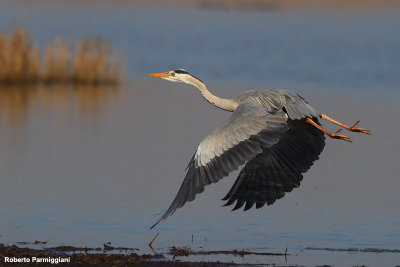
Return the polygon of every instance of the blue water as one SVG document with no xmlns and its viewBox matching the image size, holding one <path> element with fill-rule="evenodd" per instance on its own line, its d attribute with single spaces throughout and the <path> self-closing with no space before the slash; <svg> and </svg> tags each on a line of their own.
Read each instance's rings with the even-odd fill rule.
<svg viewBox="0 0 400 267">
<path fill-rule="evenodd" d="M 195 249 L 248 249 L 281 252 L 287 247 L 295 255 L 286 263 L 280 258 L 272 259 L 277 264 L 319 264 L 389 266 L 400 263 L 400 253 L 359 253 L 304 251 L 305 247 L 400 249 L 399 175 L 397 170 L 400 162 L 398 132 L 400 69 L 400 7 L 341 10 L 288 10 L 280 11 L 234 10 L 226 11 L 171 4 L 154 5 L 125 2 L 111 3 L 104 2 L 0 1 L 0 31 L 7 32 L 17 23 L 28 30 L 38 46 L 44 46 L 58 35 L 73 40 L 89 35 L 103 37 L 120 52 L 126 64 L 127 80 L 119 89 L 99 88 L 0 88 L 0 242 L 9 244 L 20 241 L 49 240 L 49 246 L 64 244 L 96 247 L 110 241 L 116 246 L 136 247 L 147 253 L 147 244 L 157 231 L 160 235 L 155 243 L 156 249 L 163 250 L 172 245 L 188 245 Z M 188 86 L 144 77 L 146 73 L 170 70 L 183 67 L 205 82 L 218 95 L 231 97 L 245 90 L 259 88 L 282 88 L 297 91 L 318 109 L 348 124 L 360 119 L 362 127 L 371 128 L 373 136 L 351 133 L 352 144 L 330 139 L 320 158 L 305 176 L 301 187 L 288 194 L 272 206 L 257 210 L 230 212 L 220 201 L 236 178 L 237 172 L 210 187 L 192 203 L 188 203 L 154 231 L 147 230 L 173 199 L 184 175 L 183 170 L 201 139 L 226 119 L 229 114 L 213 108 L 204 102 L 196 90 Z M 240 262 L 266 262 L 265 258 L 235 259 Z M 330 131 L 336 127 L 325 123 Z"/>
<path fill-rule="evenodd" d="M 400 52 L 399 5 L 393 5 L 386 8 L 365 8 L 345 10 L 292 10 L 279 12 L 241 11 L 227 11 L 199 8 L 188 5 L 161 4 L 151 5 L 122 2 L 115 4 L 104 1 L 85 1 L 76 5 L 63 1 L 38 3 L 27 1 L 2 1 L 1 6 L 0 30 L 7 31 L 16 24 L 22 25 L 30 31 L 40 46 L 54 40 L 55 36 L 64 36 L 70 39 L 77 39 L 88 35 L 103 37 L 122 51 L 130 70 L 138 74 L 142 74 L 158 70 L 182 67 L 192 71 L 205 79 L 213 79 L 236 83 L 281 84 L 300 85 L 318 87 L 346 87 L 373 90 L 377 88 L 396 90 L 400 81 Z"/>
</svg>

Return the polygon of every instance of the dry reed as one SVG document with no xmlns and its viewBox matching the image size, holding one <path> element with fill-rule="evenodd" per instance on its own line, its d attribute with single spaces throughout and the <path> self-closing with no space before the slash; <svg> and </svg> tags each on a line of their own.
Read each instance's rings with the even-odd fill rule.
<svg viewBox="0 0 400 267">
<path fill-rule="evenodd" d="M 116 56 L 112 57 L 109 51 L 109 47 L 105 41 L 101 39 L 83 39 L 78 45 L 73 64 L 73 71 L 72 80 L 76 83 L 87 83 L 91 84 L 102 83 L 112 83 L 118 80 L 117 69 L 117 63 Z"/>
<path fill-rule="evenodd" d="M 40 61 L 39 56 L 39 50 L 33 47 L 29 37 L 25 31 L 17 27 L 13 31 L 9 36 L 2 36 L 0 33 L 0 81 L 4 83 L 13 83 L 17 82 L 24 83 L 35 82 L 39 76 Z"/>
<path fill-rule="evenodd" d="M 75 47 L 68 42 L 58 38 L 51 44 L 46 47 L 42 53 L 33 45 L 29 35 L 20 27 L 15 27 L 13 31 L 8 35 L 0 34 L 0 83 L 7 84 L 60 83 L 89 84 L 117 84 L 121 78 L 117 55 L 112 55 L 109 45 L 102 39 L 94 39 L 86 38 L 78 42 Z"/>
<path fill-rule="evenodd" d="M 54 42 L 54 43 L 46 47 L 45 52 L 43 66 L 42 78 L 44 82 L 49 83 L 63 83 L 67 82 L 70 78 L 70 74 L 71 72 L 70 68 L 71 64 L 72 53 L 68 44 L 58 37 Z"/>
</svg>

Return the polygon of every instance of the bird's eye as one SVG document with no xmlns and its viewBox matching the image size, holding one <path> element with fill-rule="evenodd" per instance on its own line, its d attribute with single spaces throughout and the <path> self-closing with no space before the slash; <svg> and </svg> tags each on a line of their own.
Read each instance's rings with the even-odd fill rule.
<svg viewBox="0 0 400 267">
<path fill-rule="evenodd" d="M 169 71 L 170 76 L 175 76 L 175 72 L 171 71 L 170 73 Z"/>
</svg>

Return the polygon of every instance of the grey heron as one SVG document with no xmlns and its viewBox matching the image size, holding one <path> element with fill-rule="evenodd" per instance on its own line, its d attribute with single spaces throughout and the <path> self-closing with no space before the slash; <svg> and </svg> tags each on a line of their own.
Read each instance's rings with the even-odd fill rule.
<svg viewBox="0 0 400 267">
<path fill-rule="evenodd" d="M 244 210 L 249 210 L 254 204 L 257 209 L 272 204 L 294 188 L 299 187 L 305 173 L 318 158 L 325 145 L 325 134 L 332 138 L 352 142 L 348 136 L 340 135 L 341 129 L 333 133 L 326 130 L 319 124 L 319 119 L 327 120 L 350 131 L 370 134 L 370 130 L 357 127 L 359 120 L 351 127 L 332 119 L 314 108 L 303 98 L 299 95 L 288 91 L 268 90 L 261 90 L 247 91 L 232 99 L 220 98 L 212 94 L 201 80 L 182 69 L 172 71 L 148 74 L 148 76 L 158 77 L 169 81 L 187 83 L 197 88 L 205 99 L 214 106 L 233 113 L 228 120 L 202 140 L 187 167 L 187 173 L 179 190 L 171 205 L 162 216 L 151 228 L 172 214 L 186 203 L 194 200 L 196 195 L 204 191 L 206 185 L 217 182 L 240 166 L 244 165 L 232 187 L 223 199 L 227 201 L 225 206 L 231 205 L 236 202 L 233 211 L 245 205 Z"/>
</svg>

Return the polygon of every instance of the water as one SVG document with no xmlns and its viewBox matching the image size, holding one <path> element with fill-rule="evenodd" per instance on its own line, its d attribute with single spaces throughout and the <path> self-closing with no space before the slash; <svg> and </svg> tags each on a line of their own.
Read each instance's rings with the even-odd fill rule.
<svg viewBox="0 0 400 267">
<path fill-rule="evenodd" d="M 198 250 L 241 249 L 275 252 L 282 252 L 288 247 L 291 254 L 286 261 L 281 257 L 266 257 L 196 256 L 193 260 L 223 259 L 244 262 L 315 265 L 319 264 L 391 266 L 400 262 L 400 253 L 356 253 L 304 250 L 304 248 L 367 248 L 400 249 L 400 223 L 398 170 L 400 143 L 398 139 L 400 60 L 399 7 L 353 10 L 293 10 L 273 12 L 249 11 L 225 11 L 170 4 L 154 5 L 120 2 L 116 4 L 88 2 L 83 4 L 45 1 L 36 4 L 26 1 L 1 1 L 0 6 L 0 30 L 7 31 L 16 23 L 24 24 L 40 46 L 60 35 L 74 39 L 86 35 L 103 36 L 124 53 L 130 80 L 119 88 L 61 87 L 0 87 L 0 242 L 9 244 L 20 241 L 49 240 L 49 246 L 61 244 L 96 247 L 110 241 L 113 245 L 139 248 L 144 253 L 150 252 L 146 245 L 158 231 L 160 235 L 153 245 L 162 251 L 171 245 L 188 246 Z M 306 175 L 301 186 L 271 206 L 258 210 L 230 212 L 219 199 L 227 193 L 238 172 L 209 187 L 191 203 L 187 204 L 154 231 L 147 230 L 173 199 L 185 174 L 184 169 L 201 139 L 226 119 L 229 114 L 212 107 L 204 101 L 196 90 L 188 86 L 145 77 L 145 73 L 168 70 L 183 67 L 202 79 L 216 95 L 231 97 L 244 90 L 259 88 L 284 88 L 299 92 L 315 107 L 334 118 L 349 124 L 360 119 L 360 126 L 372 129 L 373 136 L 350 133 L 353 144 L 329 139 L 320 158 Z M 325 122 L 328 129 L 333 130 L 338 128 Z"/>
</svg>

